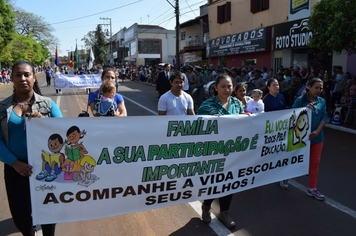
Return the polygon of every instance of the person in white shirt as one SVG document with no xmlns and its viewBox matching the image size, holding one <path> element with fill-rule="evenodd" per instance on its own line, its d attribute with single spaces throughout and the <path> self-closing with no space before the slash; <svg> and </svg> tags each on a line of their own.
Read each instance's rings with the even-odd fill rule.
<svg viewBox="0 0 356 236">
<path fill-rule="evenodd" d="M 158 105 L 158 115 L 195 115 L 194 110 L 194 103 L 192 97 L 187 93 L 183 91 L 184 84 L 185 82 L 183 74 L 180 71 L 175 73 L 171 74 L 169 81 L 172 86 L 170 90 L 162 95 L 159 100 Z"/>
<path fill-rule="evenodd" d="M 261 98 L 263 93 L 260 89 L 255 89 L 251 91 L 251 95 L 253 99 L 247 102 L 246 111 L 253 113 L 253 114 L 260 113 L 264 112 L 264 104 Z"/>
</svg>

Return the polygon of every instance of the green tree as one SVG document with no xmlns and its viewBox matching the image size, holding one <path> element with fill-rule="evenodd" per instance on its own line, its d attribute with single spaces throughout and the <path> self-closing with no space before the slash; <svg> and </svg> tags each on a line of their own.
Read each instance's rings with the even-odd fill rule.
<svg viewBox="0 0 356 236">
<path fill-rule="evenodd" d="M 84 42 L 84 45 L 86 49 L 90 49 L 90 48 L 94 47 L 95 43 L 95 31 L 90 31 L 80 40 Z"/>
<path fill-rule="evenodd" d="M 15 29 L 18 34 L 26 36 L 30 35 L 38 42 L 44 47 L 48 47 L 50 51 L 54 51 L 57 44 L 58 40 L 52 33 L 54 29 L 49 23 L 45 22 L 44 18 L 33 13 L 27 12 L 18 7 L 15 16 L 15 20 L 16 24 Z"/>
<path fill-rule="evenodd" d="M 107 47 L 106 45 L 107 41 L 100 25 L 98 25 L 96 30 L 95 33 L 93 51 L 94 55 L 96 64 L 101 64 L 105 62 L 105 58 L 107 51 Z"/>
<path fill-rule="evenodd" d="M 336 51 L 336 52 L 340 53 L 344 50 L 351 54 L 356 52 L 356 13 L 355 15 L 356 4 L 356 0 L 320 0 L 313 8 L 313 10 L 308 22 L 309 31 L 313 32 L 313 36 L 310 40 L 309 46 L 314 47 L 324 52 Z"/>
<path fill-rule="evenodd" d="M 15 33 L 14 26 L 15 28 L 14 20 L 14 16 L 12 6 L 9 2 L 9 1 L 4 0 L 0 0 L 0 61 L 7 61 L 5 54 L 8 55 L 8 53 L 6 50 L 7 46 L 11 41 Z"/>
<path fill-rule="evenodd" d="M 9 64 L 11 64 L 19 60 L 26 60 L 30 62 L 35 65 L 39 65 L 43 63 L 48 57 L 49 53 L 47 48 L 42 47 L 42 45 L 35 40 L 31 35 L 26 36 L 17 34 L 15 34 L 12 41 L 4 48 L 5 50 L 4 56 Z"/>
</svg>

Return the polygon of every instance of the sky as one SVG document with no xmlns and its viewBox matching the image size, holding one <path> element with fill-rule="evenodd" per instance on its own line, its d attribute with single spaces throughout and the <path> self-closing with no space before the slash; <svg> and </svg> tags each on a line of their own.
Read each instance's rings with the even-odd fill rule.
<svg viewBox="0 0 356 236">
<path fill-rule="evenodd" d="M 14 5 L 21 8 L 27 12 L 31 12 L 39 16 L 42 16 L 44 21 L 50 24 L 54 29 L 53 35 L 59 39 L 58 50 L 59 56 L 67 56 L 67 51 L 74 51 L 77 39 L 78 50 L 85 48 L 84 43 L 81 39 L 90 31 L 95 30 L 98 24 L 109 24 L 108 20 L 99 19 L 105 17 L 111 18 L 113 35 L 124 27 L 129 27 L 135 23 L 141 24 L 158 25 L 164 28 L 174 30 L 176 22 L 174 8 L 165 0 L 65 0 L 59 1 L 37 0 L 12 0 Z M 180 10 L 180 23 L 183 23 L 200 15 L 199 7 L 207 2 L 207 0 L 179 0 Z M 108 29 L 110 33 L 110 26 L 102 26 L 104 30 Z M 175 6 L 175 0 L 169 0 L 172 5 Z"/>
</svg>

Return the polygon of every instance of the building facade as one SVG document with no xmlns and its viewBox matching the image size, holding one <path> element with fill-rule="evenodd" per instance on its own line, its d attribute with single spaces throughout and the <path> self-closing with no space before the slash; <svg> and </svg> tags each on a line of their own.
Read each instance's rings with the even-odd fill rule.
<svg viewBox="0 0 356 236">
<path fill-rule="evenodd" d="M 175 40 L 175 30 L 168 30 L 158 26 L 146 25 L 139 25 L 136 23 L 128 28 L 123 32 L 122 43 L 124 55 L 124 63 L 134 65 L 156 65 L 162 62 L 174 64 L 175 62 L 175 49 L 176 45 Z"/>
<path fill-rule="evenodd" d="M 207 48 L 207 52 L 210 63 L 215 66 L 241 67 L 250 65 L 259 68 L 265 67 L 277 70 L 281 66 L 285 67 L 296 66 L 308 68 L 312 66 L 317 67 L 325 67 L 330 68 L 335 64 L 343 66 L 345 71 L 353 68 L 349 67 L 353 62 L 355 57 L 349 56 L 345 53 L 340 55 L 331 52 L 327 54 L 320 53 L 314 48 L 310 48 L 308 45 L 310 39 L 313 35 L 308 28 L 308 19 L 310 16 L 312 6 L 316 4 L 319 0 L 305 0 L 301 1 L 293 0 L 284 1 L 276 0 L 209 0 L 208 3 L 210 38 Z"/>
<path fill-rule="evenodd" d="M 201 66 L 209 64 L 208 58 L 206 54 L 206 44 L 209 39 L 209 31 L 208 8 L 207 4 L 200 7 L 200 16 L 196 17 L 196 18 L 180 24 L 180 45 L 179 45 L 181 60 L 181 65 L 199 65 Z"/>
<path fill-rule="evenodd" d="M 79 49 L 77 50 L 78 52 L 78 65 L 84 64 L 85 66 L 88 63 L 90 50 L 83 49 Z M 74 60 L 74 57 L 75 51 L 68 51 L 68 58 L 70 59 L 71 55 L 73 60 Z"/>
</svg>

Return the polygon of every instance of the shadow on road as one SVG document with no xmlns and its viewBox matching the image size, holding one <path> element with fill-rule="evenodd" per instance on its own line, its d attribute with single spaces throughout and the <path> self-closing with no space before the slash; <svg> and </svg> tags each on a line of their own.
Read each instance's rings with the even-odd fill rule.
<svg viewBox="0 0 356 236">
<path fill-rule="evenodd" d="M 4 236 L 9 235 L 16 233 L 19 233 L 18 229 L 15 226 L 12 219 L 10 218 L 9 218 L 2 221 L 0 221 L 0 236 Z"/>
<path fill-rule="evenodd" d="M 190 235 L 201 236 L 216 235 L 214 231 L 208 226 L 208 224 L 203 223 L 201 219 L 196 217 L 194 218 L 193 218 L 185 225 L 181 228 L 174 232 L 169 235 L 170 236 L 175 236 Z"/>
</svg>

